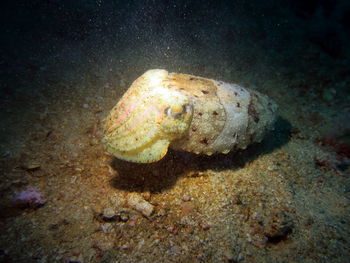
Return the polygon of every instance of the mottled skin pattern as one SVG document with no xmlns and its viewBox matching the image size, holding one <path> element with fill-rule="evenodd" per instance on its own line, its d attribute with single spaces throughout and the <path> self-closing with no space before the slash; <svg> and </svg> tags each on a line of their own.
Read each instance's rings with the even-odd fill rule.
<svg viewBox="0 0 350 263">
<path fill-rule="evenodd" d="M 187 151 L 199 153 L 210 153 L 204 149 L 213 143 L 224 127 L 226 119 L 226 113 L 217 95 L 217 88 L 212 80 L 183 74 L 170 74 L 165 82 L 165 86 L 170 89 L 174 89 L 184 93 L 186 96 L 190 97 L 193 104 L 193 116 L 191 124 L 186 136 L 182 136 L 182 139 L 173 144 L 173 148 L 181 149 Z"/>
<path fill-rule="evenodd" d="M 240 148 L 244 148 L 252 142 L 261 141 L 265 133 L 273 126 L 277 106 L 272 100 L 256 91 L 248 90 L 236 85 L 190 75 L 183 74 L 169 73 L 165 70 L 149 70 L 137 79 L 130 87 L 110 113 L 105 124 L 105 134 L 103 141 L 108 152 L 121 159 L 134 162 L 148 163 L 160 160 L 166 153 L 169 146 L 175 149 L 210 155 L 217 152 L 224 153 Z"/>
</svg>

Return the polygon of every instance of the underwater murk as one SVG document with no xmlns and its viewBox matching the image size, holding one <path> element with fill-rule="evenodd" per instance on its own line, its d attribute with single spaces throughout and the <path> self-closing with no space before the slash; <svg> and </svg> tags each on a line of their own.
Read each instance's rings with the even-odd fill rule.
<svg viewBox="0 0 350 263">
<path fill-rule="evenodd" d="M 350 257 L 349 179 L 350 167 L 350 19 L 350 2 L 345 0 L 319 1 L 236 0 L 232 1 L 163 1 L 157 0 L 135 1 L 14 1 L 3 4 L 1 11 L 0 92 L 0 262 L 14 263 L 190 262 L 348 262 Z"/>
</svg>

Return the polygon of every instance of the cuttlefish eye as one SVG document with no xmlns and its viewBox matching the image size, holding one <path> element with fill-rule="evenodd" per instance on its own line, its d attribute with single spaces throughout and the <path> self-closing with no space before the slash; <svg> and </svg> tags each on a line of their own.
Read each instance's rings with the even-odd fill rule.
<svg viewBox="0 0 350 263">
<path fill-rule="evenodd" d="M 170 106 L 165 109 L 164 112 L 167 117 L 177 119 L 181 119 L 185 113 L 191 113 L 191 106 L 187 104 L 183 104 L 185 105 L 180 105 Z"/>
</svg>

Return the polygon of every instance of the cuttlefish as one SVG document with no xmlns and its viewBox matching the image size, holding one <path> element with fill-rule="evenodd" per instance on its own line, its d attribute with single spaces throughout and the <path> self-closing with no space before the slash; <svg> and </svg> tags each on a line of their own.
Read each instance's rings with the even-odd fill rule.
<svg viewBox="0 0 350 263">
<path fill-rule="evenodd" d="M 251 143 L 260 142 L 268 131 L 272 129 L 276 118 L 277 105 L 273 100 L 257 91 L 243 87 L 239 85 L 186 74 L 171 73 L 162 69 L 153 69 L 146 72 L 135 80 L 109 114 L 105 122 L 103 142 L 107 151 L 116 157 L 128 161 L 142 163 L 156 162 L 164 157 L 169 148 L 201 154 L 211 155 L 217 153 L 227 153 L 240 149 L 244 149 Z"/>
</svg>

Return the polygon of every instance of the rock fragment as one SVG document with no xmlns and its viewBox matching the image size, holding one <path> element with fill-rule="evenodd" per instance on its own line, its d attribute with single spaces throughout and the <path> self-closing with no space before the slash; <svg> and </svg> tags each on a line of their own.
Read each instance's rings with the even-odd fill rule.
<svg viewBox="0 0 350 263">
<path fill-rule="evenodd" d="M 105 208 L 102 213 L 102 217 L 104 221 L 110 222 L 111 221 L 115 221 L 117 219 L 117 215 L 115 211 L 115 210 L 110 207 L 106 208 Z"/>
<path fill-rule="evenodd" d="M 142 198 L 139 194 L 135 193 L 130 193 L 127 198 L 127 203 L 129 206 L 143 214 L 143 215 L 147 217 L 151 216 L 154 210 L 154 206 Z"/>
</svg>

